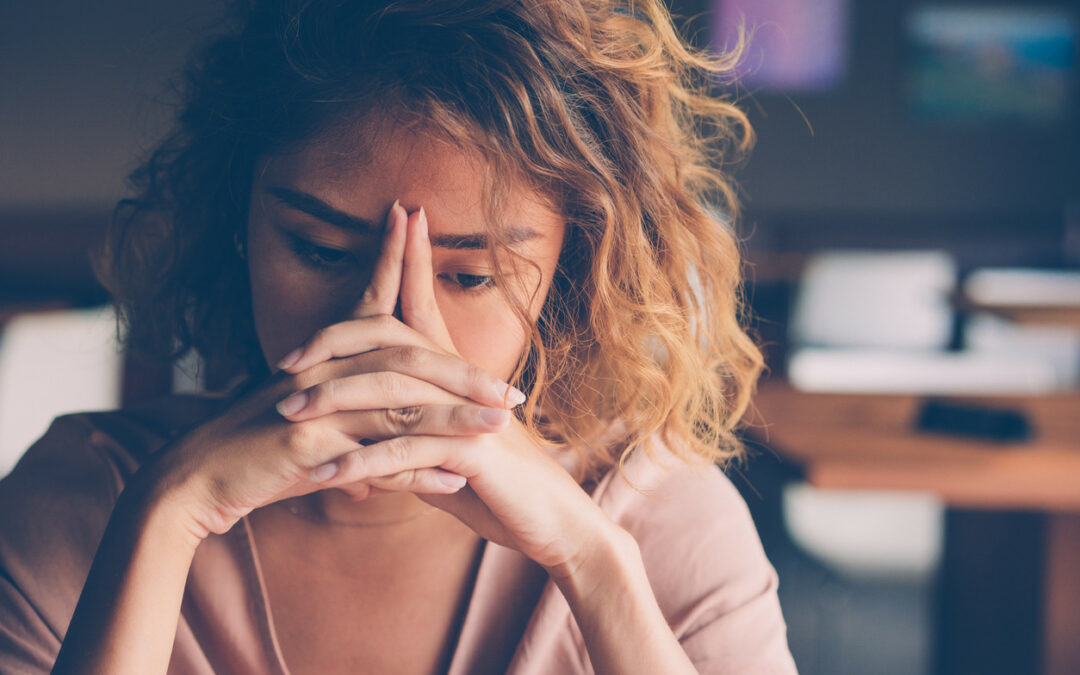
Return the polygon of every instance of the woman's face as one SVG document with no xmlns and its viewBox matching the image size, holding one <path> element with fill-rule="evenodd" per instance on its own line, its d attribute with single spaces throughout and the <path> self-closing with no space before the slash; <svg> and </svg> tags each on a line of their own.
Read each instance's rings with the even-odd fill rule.
<svg viewBox="0 0 1080 675">
<path fill-rule="evenodd" d="M 409 212 L 424 207 L 429 224 L 436 301 L 456 348 L 463 358 L 502 379 L 510 378 L 528 338 L 510 304 L 492 284 L 492 271 L 485 239 L 484 167 L 473 157 L 427 135 L 392 125 L 361 153 L 336 138 L 322 138 L 294 152 L 268 157 L 256 165 L 250 204 L 247 247 L 255 326 L 266 362 L 272 365 L 323 327 L 350 318 L 364 291 L 381 246 L 381 235 L 389 209 L 396 199 Z M 519 241 L 512 247 L 527 263 L 500 257 L 512 293 L 536 320 L 550 287 L 566 228 L 560 216 L 528 190 L 514 189 L 506 203 L 505 221 L 496 225 Z"/>
</svg>

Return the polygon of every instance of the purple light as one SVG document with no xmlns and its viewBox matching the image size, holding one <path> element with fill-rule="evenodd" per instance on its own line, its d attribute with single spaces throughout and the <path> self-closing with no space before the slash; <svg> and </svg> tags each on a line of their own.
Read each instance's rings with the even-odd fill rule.
<svg viewBox="0 0 1080 675">
<path fill-rule="evenodd" d="M 752 89 L 792 91 L 821 91 L 835 88 L 846 76 L 848 44 L 848 0 L 715 0 L 713 19 L 713 45 L 720 50 L 735 45 L 737 26 L 743 20 L 751 38 L 738 70 L 738 82 Z"/>
</svg>

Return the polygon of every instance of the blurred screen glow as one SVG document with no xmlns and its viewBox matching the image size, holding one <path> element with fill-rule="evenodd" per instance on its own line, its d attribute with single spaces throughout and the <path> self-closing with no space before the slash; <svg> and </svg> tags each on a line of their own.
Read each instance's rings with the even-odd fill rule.
<svg viewBox="0 0 1080 675">
<path fill-rule="evenodd" d="M 908 17 L 907 28 L 912 50 L 911 68 L 908 78 L 909 97 L 916 113 L 922 118 L 969 121 L 1013 121 L 1033 123 L 1050 123 L 1062 120 L 1068 115 L 1076 73 L 1077 28 L 1074 18 L 1066 10 L 1016 5 L 987 7 L 924 7 L 913 10 Z"/>
<path fill-rule="evenodd" d="M 716 0 L 712 29 L 712 44 L 723 51 L 736 45 L 738 25 L 744 24 L 751 39 L 738 70 L 738 82 L 751 89 L 791 92 L 826 91 L 834 88 L 842 82 L 847 73 L 849 1 L 841 0 Z"/>
</svg>

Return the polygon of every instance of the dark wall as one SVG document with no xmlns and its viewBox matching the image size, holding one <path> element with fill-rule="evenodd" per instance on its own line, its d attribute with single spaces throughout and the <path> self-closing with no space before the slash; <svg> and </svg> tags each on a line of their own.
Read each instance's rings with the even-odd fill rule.
<svg viewBox="0 0 1080 675">
<path fill-rule="evenodd" d="M 171 119 L 172 110 L 161 102 L 172 98 L 166 81 L 179 68 L 192 44 L 201 39 L 222 4 L 220 0 L 102 0 L 96 3 L 79 0 L 49 0 L 45 2 L 4 2 L 0 14 L 0 227 L 11 220 L 10 212 L 90 209 L 105 212 L 124 194 L 124 179 L 142 153 L 162 134 Z"/>
<path fill-rule="evenodd" d="M 809 238 L 818 244 L 893 245 L 927 245 L 995 233 L 1013 236 L 1026 233 L 1048 240 L 1027 245 L 1040 251 L 1061 246 L 1066 208 L 1080 201 L 1080 120 L 1075 103 L 1066 122 L 1041 128 L 1021 125 L 936 123 L 918 120 L 910 111 L 904 97 L 904 73 L 908 55 L 903 22 L 908 9 L 919 4 L 957 4 L 917 2 L 910 0 L 851 0 L 851 44 L 848 80 L 838 89 L 829 93 L 783 95 L 759 93 L 742 101 L 760 138 L 751 159 L 738 176 L 746 194 L 748 217 L 763 235 L 781 243 Z M 674 1 L 672 11 L 683 16 L 702 15 L 694 24 L 700 38 L 708 37 L 708 0 Z M 978 5 L 1049 6 L 1076 8 L 1077 2 L 1008 3 L 983 0 Z"/>
</svg>

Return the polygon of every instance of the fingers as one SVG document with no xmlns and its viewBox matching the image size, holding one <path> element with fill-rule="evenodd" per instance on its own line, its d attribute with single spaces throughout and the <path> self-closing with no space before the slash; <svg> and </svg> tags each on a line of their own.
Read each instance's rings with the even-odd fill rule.
<svg viewBox="0 0 1080 675">
<path fill-rule="evenodd" d="M 396 200 L 388 212 L 380 254 L 367 287 L 352 314 L 355 320 L 383 315 L 389 319 L 396 307 L 400 292 L 406 234 L 407 213 Z M 335 341 L 329 344 L 319 343 L 320 350 L 312 354 L 311 348 L 314 338 L 282 357 L 276 365 L 278 369 L 296 373 L 314 363 L 340 355 L 349 355 L 365 351 L 354 344 L 345 344 L 338 340 L 342 331 L 334 330 Z M 317 338 L 328 329 L 324 329 L 315 334 Z"/>
<path fill-rule="evenodd" d="M 401 345 L 422 347 L 435 350 L 440 350 L 432 341 L 404 324 L 388 313 L 367 318 L 345 321 L 322 328 L 307 342 L 279 362 L 278 367 L 288 373 L 295 374 L 324 361 L 360 354 L 382 348 Z"/>
<path fill-rule="evenodd" d="M 303 376 L 297 378 L 296 385 L 300 386 L 363 373 L 394 372 L 431 383 L 453 394 L 493 407 L 513 407 L 525 401 L 525 395 L 521 392 L 476 366 L 456 357 L 415 346 L 399 346 L 377 350 L 346 359 L 313 367 Z"/>
<path fill-rule="evenodd" d="M 464 476 L 433 466 L 405 466 L 372 475 L 365 475 L 363 480 L 353 479 L 362 463 L 362 454 L 370 445 L 350 439 L 323 424 L 309 422 L 289 426 L 282 441 L 291 457 L 299 476 L 306 476 L 306 482 L 298 483 L 294 489 L 281 494 L 281 498 L 303 494 L 331 487 L 339 487 L 358 500 L 380 492 L 407 491 L 422 493 L 451 494 L 461 488 L 466 482 Z"/>
<path fill-rule="evenodd" d="M 468 402 L 462 398 L 426 381 L 392 371 L 380 371 L 327 380 L 307 389 L 295 393 L 278 402 L 276 408 L 281 415 L 293 422 L 300 422 L 338 411 L 357 411 L 437 404 L 458 404 Z"/>
<path fill-rule="evenodd" d="M 382 248 L 370 281 L 353 313 L 354 318 L 360 318 L 382 314 L 393 314 L 399 297 L 403 268 L 403 258 L 406 242 L 406 228 L 407 212 L 396 200 L 387 215 L 386 227 L 382 242 Z"/>
<path fill-rule="evenodd" d="M 369 482 L 374 479 L 426 468 L 439 468 L 467 478 L 477 474 L 481 456 L 483 445 L 474 438 L 422 436 L 400 436 L 352 450 L 309 471 L 309 479 L 327 488 L 349 483 Z"/>
<path fill-rule="evenodd" d="M 373 478 L 363 482 L 335 486 L 347 494 L 355 501 L 360 501 L 376 495 L 393 492 L 410 492 L 420 495 L 428 495 L 449 496 L 459 491 L 467 482 L 465 477 L 435 468 L 426 468 L 402 472 L 389 476 Z M 319 484 L 318 489 L 326 487 Z"/>
<path fill-rule="evenodd" d="M 385 491 L 405 491 L 424 494 L 451 494 L 456 492 L 466 485 L 467 479 L 463 476 L 436 468 L 421 468 L 423 469 L 408 470 L 387 476 L 368 479 L 367 484 L 374 488 Z"/>
<path fill-rule="evenodd" d="M 403 322 L 427 337 L 447 352 L 456 354 L 457 352 L 438 307 L 434 292 L 434 273 L 426 212 L 422 207 L 408 216 L 407 233 L 404 256 L 400 299 Z"/>
<path fill-rule="evenodd" d="M 388 213 L 380 254 L 373 271 L 372 277 L 359 302 L 353 311 L 353 318 L 360 319 L 384 315 L 389 319 L 395 310 L 400 293 L 406 235 L 407 214 L 396 200 Z M 312 364 L 339 355 L 322 349 L 313 355 L 310 350 L 310 341 L 287 354 L 276 364 L 278 369 L 296 373 Z M 319 344 L 321 348 L 333 346 L 333 352 L 349 355 L 363 351 L 354 344 L 335 342 L 330 345 Z M 340 331 L 335 331 L 336 339 Z"/>
<path fill-rule="evenodd" d="M 458 355 L 438 306 L 434 291 L 434 273 L 426 212 L 423 208 L 408 215 L 396 201 L 388 217 L 388 232 L 370 284 L 353 314 L 356 319 L 325 327 L 303 345 L 282 358 L 276 367 L 294 374 L 322 361 L 353 355 L 394 344 L 414 344 Z M 400 300 L 403 323 L 396 321 L 391 315 Z M 406 327 L 412 329 L 413 333 L 405 332 Z"/>
<path fill-rule="evenodd" d="M 510 423 L 511 415 L 508 410 L 466 404 L 462 405 L 435 405 L 337 413 L 327 416 L 326 421 L 340 432 L 352 438 L 379 441 L 403 435 L 470 436 L 500 431 Z"/>
</svg>

